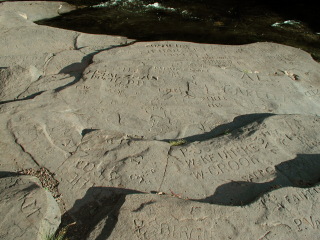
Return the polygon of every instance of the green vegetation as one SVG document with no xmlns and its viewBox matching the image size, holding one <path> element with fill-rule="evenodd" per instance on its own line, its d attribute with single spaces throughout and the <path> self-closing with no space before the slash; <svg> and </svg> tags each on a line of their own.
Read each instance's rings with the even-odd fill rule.
<svg viewBox="0 0 320 240">
<path fill-rule="evenodd" d="M 48 236 L 48 235 L 43 239 L 46 240 L 67 240 L 69 239 L 65 238 L 65 235 L 67 231 L 70 226 L 76 224 L 75 222 L 73 223 L 72 223 L 63 228 L 56 234 L 57 233 L 50 235 L 52 236 Z"/>
<path fill-rule="evenodd" d="M 226 135 L 230 134 L 230 130 L 229 129 L 225 130 L 222 134 L 222 135 Z"/>
<path fill-rule="evenodd" d="M 180 139 L 176 140 L 172 140 L 168 142 L 172 145 L 170 146 L 179 146 L 185 144 L 187 141 L 184 139 Z"/>
<path fill-rule="evenodd" d="M 226 135 L 230 134 L 230 130 L 228 129 L 224 131 L 216 136 L 217 137 L 224 135 Z"/>
</svg>

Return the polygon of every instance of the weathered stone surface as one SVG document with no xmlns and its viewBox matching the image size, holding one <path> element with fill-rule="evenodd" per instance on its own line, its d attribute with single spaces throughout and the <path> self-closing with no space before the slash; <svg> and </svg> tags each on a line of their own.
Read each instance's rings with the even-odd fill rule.
<svg viewBox="0 0 320 240">
<path fill-rule="evenodd" d="M 32 66 L 28 69 L 23 68 L 17 65 L 13 67 L 4 68 L 0 69 L 0 101 L 7 101 L 17 99 L 21 93 L 25 91 L 31 83 L 35 81 L 39 78 L 42 73 L 36 68 Z"/>
<path fill-rule="evenodd" d="M 169 196 L 161 196 L 154 194 L 136 194 L 127 196 L 119 211 L 118 221 L 113 231 L 108 239 L 318 239 L 320 223 L 319 214 L 319 201 L 320 191 L 319 184 L 311 188 L 300 188 L 288 187 L 272 191 L 263 195 L 251 204 L 241 207 L 211 205 L 206 203 L 202 203 L 180 199 Z M 101 239 L 106 239 L 97 232 L 92 232 Z M 88 239 L 98 239 L 89 237 Z"/>
<path fill-rule="evenodd" d="M 86 134 L 79 145 L 77 151 L 62 164 L 56 172 L 58 179 L 60 183 L 59 188 L 64 195 L 67 208 L 70 209 L 74 204 L 74 200 L 83 198 L 90 187 L 98 186 L 103 187 L 117 187 L 142 191 L 147 191 L 158 190 L 160 184 L 165 172 L 170 145 L 167 143 L 156 141 L 133 140 L 132 137 L 116 132 L 102 131 L 97 130 Z M 106 197 L 101 194 L 100 198 Z M 77 210 L 76 207 L 73 211 Z"/>
<path fill-rule="evenodd" d="M 216 204 L 231 205 L 241 205 L 250 203 L 260 194 L 267 191 L 278 185 L 285 186 L 309 186 L 318 182 L 320 178 L 318 170 L 320 166 L 319 157 L 319 126 L 320 118 L 311 116 L 289 115 L 276 115 L 235 130 L 227 135 L 203 141 L 191 143 L 185 146 L 172 147 L 166 142 L 135 139 L 131 136 L 125 136 L 118 133 L 103 132 L 98 130 L 86 134 L 76 152 L 61 165 L 56 173 L 60 181 L 59 189 L 64 193 L 67 209 L 74 204 L 74 196 L 78 199 L 84 197 L 88 189 L 95 186 L 132 189 L 147 193 L 152 191 L 178 194 L 183 198 Z"/>
<path fill-rule="evenodd" d="M 17 3 L 13 2 L 4 2 L 0 3 L 0 7 L 2 11 L 15 12 L 22 16 L 26 19 L 31 21 L 35 21 L 48 18 L 52 18 L 58 16 L 63 13 L 69 12 L 75 9 L 76 9 L 76 7 L 64 2 L 52 2 L 46 1 L 42 2 L 36 1 L 25 1 Z"/>
<path fill-rule="evenodd" d="M 57 204 L 49 192 L 42 188 L 40 182 L 36 177 L 26 176 L 20 176 L 18 177 L 12 177 L 0 178 L 0 211 L 1 215 L 0 226 L 0 238 L 5 240 L 18 239 L 24 240 L 25 239 L 34 239 L 41 240 L 47 235 L 54 233 L 60 224 L 60 211 Z"/>
<path fill-rule="evenodd" d="M 75 50 L 65 50 L 54 55 L 52 58 L 45 67 L 45 75 L 51 75 L 55 74 L 68 73 L 83 72 L 84 69 L 89 65 L 89 61 L 91 60 L 90 56 L 87 56 L 83 53 L 79 51 Z"/>
<path fill-rule="evenodd" d="M 78 50 L 86 45 L 89 49 L 85 50 L 85 54 L 89 55 L 93 53 L 98 49 L 106 49 L 112 46 L 121 45 L 131 41 L 124 37 L 118 37 L 114 36 L 102 37 L 97 36 L 97 40 L 90 42 L 90 39 L 95 35 L 81 33 L 77 32 L 43 26 L 39 26 L 35 24 L 30 20 L 25 19 L 25 16 L 16 12 L 9 11 L 7 4 L 10 4 L 10 9 L 13 9 L 19 6 L 20 2 L 13 2 L 0 4 L 0 29 L 1 33 L 0 46 L 0 63 L 2 67 L 7 67 L 15 65 L 19 65 L 26 68 L 32 65 L 43 71 L 45 67 L 52 58 L 52 57 L 61 52 L 68 50 Z M 46 2 L 38 2 L 36 4 L 39 8 L 42 4 L 46 8 Z M 104 41 L 97 41 L 102 39 L 100 38 L 107 39 Z M 78 52 L 75 56 L 79 55 L 81 51 Z M 77 41 L 79 36 L 80 42 Z M 60 4 L 59 2 L 54 4 Z"/>
<path fill-rule="evenodd" d="M 79 49 L 83 48 L 88 47 L 96 51 L 106 50 L 106 49 L 111 47 L 116 46 L 127 44 L 132 42 L 135 40 L 128 39 L 124 37 L 119 36 L 119 37 L 110 36 L 106 35 L 95 35 L 91 34 L 81 33 L 78 37 L 76 47 Z"/>
<path fill-rule="evenodd" d="M 29 20 L 26 20 L 26 19 L 25 15 L 20 13 L 9 11 L 1 11 L 0 18 L 0 27 L 1 31 L 6 30 L 13 27 L 21 27 L 26 26 L 24 27 L 31 26 L 36 26 L 36 24 Z M 3 5 L 0 5 L 0 9 L 2 6 Z"/>
<path fill-rule="evenodd" d="M 32 168 L 36 169 L 38 166 L 34 161 L 30 155 L 24 151 L 22 147 L 17 143 L 15 138 L 10 129 L 10 122 L 3 124 L 4 122 L 1 121 L 0 130 L 0 134 L 1 138 L 0 143 L 0 150 L 1 154 L 0 163 L 0 177 L 6 176 L 6 172 L 16 172 L 26 168 Z M 1 118 L 5 117 L 2 114 Z"/>
<path fill-rule="evenodd" d="M 232 121 L 236 116 L 252 113 L 268 113 L 285 114 L 289 113 L 310 114 L 319 114 L 319 101 L 316 93 L 318 88 L 319 64 L 313 61 L 310 55 L 293 48 L 271 43 L 259 43 L 243 46 L 226 46 L 183 43 L 165 43 L 137 43 L 124 48 L 116 48 L 105 51 L 94 56 L 93 63 L 84 71 L 83 78 L 77 85 L 60 93 L 68 104 L 77 109 L 85 104 L 88 108 L 79 108 L 86 113 L 80 116 L 87 125 L 96 128 L 124 131 L 128 134 L 142 135 L 146 137 L 160 139 L 181 138 L 212 131 L 214 126 Z M 263 54 L 266 60 L 261 59 Z"/>
<path fill-rule="evenodd" d="M 74 83 L 80 78 L 80 74 L 79 73 L 75 73 L 73 72 L 70 77 L 70 74 L 63 74 L 65 73 L 59 74 L 47 75 L 43 75 L 36 81 L 31 83 L 26 90 L 19 95 L 18 98 L 19 99 L 31 98 L 33 96 L 41 94 L 43 92 L 52 90 L 56 91 L 60 91 L 58 90 L 63 88 Z"/>
<path fill-rule="evenodd" d="M 253 200 L 259 193 L 267 191 L 275 185 L 311 186 L 319 181 L 320 175 L 315 169 L 319 169 L 320 165 L 319 158 L 319 141 L 317 128 L 320 120 L 318 117 L 288 115 L 277 115 L 261 120 L 238 129 L 223 137 L 191 144 L 185 147 L 173 148 L 168 159 L 167 169 L 159 190 L 167 193 L 169 189 L 185 198 L 196 199 L 217 204 L 232 205 L 246 204 Z M 171 176 L 175 176 L 174 182 Z"/>
<path fill-rule="evenodd" d="M 227 46 L 178 42 L 143 42 L 122 46 L 133 41 L 126 38 L 86 34 L 36 25 L 19 14 L 12 12 L 1 12 L 0 41 L 0 80 L 1 92 L 0 119 L 1 147 L 0 171 L 4 172 L 43 167 L 51 171 L 59 182 L 59 190 L 66 209 L 80 225 L 88 223 L 94 230 L 87 239 L 104 239 L 111 234 L 110 239 L 169 239 L 260 239 L 299 238 L 314 239 L 320 221 L 307 206 L 317 206 L 320 176 L 320 132 L 319 65 L 307 53 L 295 48 L 273 43 L 260 43 L 238 46 Z M 127 195 L 121 208 L 117 225 L 112 229 L 117 213 L 108 215 L 121 195 Z M 313 197 L 306 203 L 299 187 L 313 187 L 307 190 Z M 186 138 L 187 144 L 180 146 L 171 146 L 168 140 Z M 164 195 L 136 194 L 161 191 Z M 180 196 L 183 200 L 166 195 Z"/>
<path fill-rule="evenodd" d="M 31 155 L 36 162 L 41 166 L 44 166 L 53 172 L 69 157 L 75 152 L 82 138 L 81 134 L 83 127 L 74 113 L 70 112 L 70 108 L 62 99 L 54 101 L 51 104 L 46 97 L 50 94 L 42 94 L 41 97 L 36 100 L 28 101 L 28 107 L 19 106 L 18 109 L 13 109 L 18 113 L 10 117 L 11 131 L 15 137 L 18 144 L 21 145 L 25 152 Z M 41 98 L 46 100 L 38 102 Z"/>
</svg>

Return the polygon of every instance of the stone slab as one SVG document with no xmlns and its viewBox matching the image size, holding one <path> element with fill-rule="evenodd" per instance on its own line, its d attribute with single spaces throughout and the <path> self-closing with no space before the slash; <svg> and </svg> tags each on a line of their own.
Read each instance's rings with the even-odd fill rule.
<svg viewBox="0 0 320 240">
<path fill-rule="evenodd" d="M 44 167 L 55 174 L 66 209 L 80 224 L 84 218 L 90 219 L 90 227 L 96 228 L 88 238 L 133 239 L 197 239 L 274 239 L 282 237 L 314 239 L 318 230 L 317 208 L 320 176 L 319 147 L 320 65 L 305 52 L 295 48 L 273 43 L 259 43 L 237 46 L 227 46 L 166 41 L 133 43 L 124 37 L 93 35 L 36 25 L 19 13 L 7 11 L 1 4 L 0 9 L 0 56 L 1 80 L 0 132 L 3 137 L 0 142 L 4 154 L 0 161 L 0 170 L 4 172 L 20 170 L 22 166 L 34 168 Z M 114 229 L 105 226 L 117 218 L 115 203 L 120 195 L 127 195 L 119 212 L 119 220 Z M 181 146 L 171 146 L 169 140 L 183 138 L 188 142 Z M 136 194 L 154 192 L 159 194 Z"/>
<path fill-rule="evenodd" d="M 295 114 L 319 114 L 319 100 L 317 95 L 319 71 L 319 63 L 315 62 L 307 53 L 293 48 L 271 43 L 259 43 L 242 46 L 227 46 L 169 42 L 159 43 L 137 43 L 126 47 L 114 48 L 100 53 L 94 56 L 93 63 L 84 72 L 82 81 L 77 85 L 60 93 L 66 101 L 76 109 L 82 111 L 81 119 L 89 126 L 96 128 L 124 131 L 129 134 L 135 134 L 144 136 L 148 138 L 163 139 L 182 138 L 211 131 L 215 125 L 231 122 L 236 116 L 255 113 Z M 89 108 L 81 108 L 85 103 Z"/>
<path fill-rule="evenodd" d="M 45 75 L 51 75 L 64 73 L 65 74 L 70 73 L 68 74 L 77 73 L 82 73 L 84 69 L 88 66 L 91 59 L 91 57 L 85 54 L 80 51 L 74 50 L 65 50 L 54 55 L 52 58 L 45 67 Z"/>
<path fill-rule="evenodd" d="M 54 172 L 61 183 L 59 187 L 65 198 L 67 209 L 71 209 L 75 203 L 74 197 L 81 199 L 92 186 L 131 189 L 144 192 L 157 191 L 178 193 L 183 197 L 217 204 L 236 205 L 249 203 L 256 195 L 266 191 L 276 185 L 284 186 L 314 184 L 318 181 L 318 174 L 314 173 L 315 178 L 309 179 L 311 169 L 317 169 L 318 140 L 317 133 L 318 96 L 315 89 L 312 96 L 305 88 L 313 83 L 314 89 L 318 86 L 316 78 L 318 69 L 314 69 L 300 78 L 274 66 L 269 66 L 271 70 L 261 69 L 256 73 L 241 71 L 234 66 L 224 67 L 205 65 L 199 66 L 195 63 L 181 60 L 180 55 L 178 60 L 170 58 L 171 63 L 166 61 L 136 59 L 119 61 L 116 57 L 102 61 L 95 60 L 84 72 L 80 81 L 59 91 L 49 92 L 26 102 L 11 104 L 15 109 L 5 109 L 6 104 L 1 107 L 3 112 L 9 113 L 12 125 L 10 130 L 24 150 L 33 157 L 36 162 Z M 252 57 L 261 47 L 271 50 L 270 56 L 276 54 L 274 49 L 295 52 L 300 50 L 272 44 L 259 46 L 252 44 L 244 48 L 254 47 Z M 192 142 L 185 147 L 181 147 L 176 151 L 166 140 L 183 137 Z M 287 65 L 295 69 L 301 68 L 299 62 L 290 63 L 279 60 L 278 67 Z M 310 63 L 310 67 L 319 65 L 301 51 L 301 58 Z M 281 171 L 282 166 L 288 167 L 296 165 L 300 166 L 288 175 L 288 171 Z M 213 46 L 211 54 L 216 56 L 221 46 Z M 112 146 L 115 130 L 119 136 L 117 144 Z M 303 176 L 297 179 L 299 168 L 305 168 Z M 218 139 L 212 139 L 228 131 L 232 133 Z M 83 143 L 92 142 L 91 148 L 83 148 Z M 96 138 L 104 141 L 95 147 Z M 267 117 L 264 123 L 254 120 Z M 237 48 L 231 46 L 230 52 L 236 52 Z M 195 49 L 204 45 L 192 44 Z M 287 149 L 285 144 L 292 144 L 292 148 Z M 150 43 L 143 43 L 146 49 Z M 257 185 L 251 182 L 262 182 Z M 160 58 L 168 57 L 160 54 Z M 255 64 L 255 60 L 251 60 L 251 64 Z M 300 115 L 285 115 L 295 113 Z M 240 191 L 237 186 L 243 186 Z M 110 49 L 111 53 L 117 49 Z"/>
<path fill-rule="evenodd" d="M 64 195 L 65 202 L 68 209 L 75 205 L 74 198 L 79 199 L 83 198 L 89 189 L 97 186 L 107 188 L 131 189 L 143 192 L 163 192 L 169 194 L 174 193 L 185 199 L 191 199 L 202 202 L 225 205 L 242 205 L 250 203 L 260 194 L 268 191 L 276 186 L 293 186 L 304 187 L 311 186 L 319 181 L 320 175 L 318 170 L 320 166 L 319 157 L 319 118 L 311 116 L 291 115 L 275 115 L 235 130 L 229 134 L 208 140 L 191 143 L 184 146 L 171 146 L 168 142 L 144 140 L 117 133 L 96 130 L 86 134 L 79 145 L 77 151 L 62 164 L 56 172 L 57 177 L 60 183 L 59 188 Z M 96 200 L 92 199 L 89 201 L 96 201 L 104 197 L 102 193 Z M 73 207 L 74 212 L 79 208 Z"/>
<path fill-rule="evenodd" d="M 103 225 L 90 235 L 97 236 L 101 239 L 201 239 L 307 239 L 319 239 L 320 220 L 319 217 L 319 197 L 320 191 L 319 184 L 311 188 L 301 188 L 287 187 L 271 191 L 261 196 L 254 202 L 246 206 L 241 207 L 223 206 L 213 205 L 180 199 L 170 196 L 161 196 L 154 194 L 136 194 L 127 196 L 124 203 L 121 207 L 116 215 L 118 221 L 110 236 L 107 238 L 102 234 L 104 229 L 108 229 L 108 225 Z M 99 239 L 90 236 L 86 239 Z"/>
<path fill-rule="evenodd" d="M 41 72 L 36 68 L 32 66 L 28 69 L 23 68 L 18 65 L 17 65 L 13 67 L 4 68 L 0 69 L 0 80 L 1 78 L 0 87 L 0 101 L 8 101 L 17 99 L 21 93 L 25 91 L 29 86 L 32 82 L 36 81 L 41 76 L 42 72 Z"/>
<path fill-rule="evenodd" d="M 77 43 L 76 48 L 80 49 L 88 47 L 96 51 L 106 50 L 114 46 L 118 46 L 127 44 L 131 43 L 136 40 L 128 39 L 126 37 L 118 36 L 100 35 L 96 34 L 96 35 L 91 34 L 81 33 L 77 39 Z"/>
<path fill-rule="evenodd" d="M 18 177 L 12 177 L 0 178 L 0 186 L 1 190 L 0 195 L 0 210 L 1 216 L 0 227 L 0 236 L 2 240 L 21 239 L 21 240 L 28 239 L 35 239 L 40 240 L 45 238 L 46 236 L 54 233 L 60 224 L 60 211 L 58 206 L 51 194 L 40 186 L 42 185 L 36 177 L 26 176 L 20 176 Z"/>
<path fill-rule="evenodd" d="M 26 19 L 32 21 L 43 20 L 41 19 L 52 18 L 58 16 L 63 13 L 66 13 L 76 9 L 76 7 L 69 4 L 65 2 L 61 2 L 41 1 L 43 2 L 35 1 L 25 1 L 17 3 L 13 2 L 4 2 L 0 3 L 0 7 L 2 11 L 15 12 L 22 16 Z"/>
<path fill-rule="evenodd" d="M 0 150 L 1 154 L 0 163 L 0 177 L 6 176 L 9 172 L 16 172 L 20 171 L 24 169 L 32 168 L 37 169 L 38 165 L 34 161 L 30 155 L 24 151 L 22 147 L 17 143 L 15 138 L 10 129 L 10 121 L 5 126 L 1 120 L 0 130 L 0 134 L 1 138 L 0 143 Z M 4 118 L 3 114 L 0 118 Z"/>
<path fill-rule="evenodd" d="M 31 98 L 36 95 L 40 95 L 42 92 L 51 91 L 49 90 L 56 91 L 57 91 L 74 83 L 80 78 L 80 74 L 74 73 L 74 71 L 71 75 L 62 73 L 60 74 L 46 75 L 42 75 L 38 80 L 31 83 L 26 90 L 19 94 L 18 99 L 22 99 Z"/>
<path fill-rule="evenodd" d="M 40 2 L 5 2 L 0 4 L 0 30 L 1 34 L 0 45 L 0 66 L 3 67 L 18 65 L 28 69 L 30 65 L 34 66 L 40 71 L 44 71 L 45 67 L 54 56 L 61 52 L 68 50 L 78 50 L 78 52 L 71 55 L 75 57 L 82 53 L 89 56 L 101 49 L 106 49 L 112 46 L 120 45 L 128 43 L 132 41 L 124 37 L 110 36 L 97 37 L 97 40 L 89 42 L 96 35 L 90 34 L 85 34 L 77 32 L 43 26 L 36 25 L 33 21 L 44 18 L 44 16 L 49 17 L 56 15 L 62 11 L 68 11 L 72 9 L 68 4 L 60 2 L 48 2 L 42 1 Z M 79 43 L 76 41 L 79 36 Z M 61 9 L 57 12 L 56 8 Z M 67 9 L 63 10 L 66 5 Z M 25 12 L 20 12 L 21 9 Z M 42 58 L 45 54 L 45 59 Z M 105 41 L 99 41 L 103 39 Z"/>
</svg>

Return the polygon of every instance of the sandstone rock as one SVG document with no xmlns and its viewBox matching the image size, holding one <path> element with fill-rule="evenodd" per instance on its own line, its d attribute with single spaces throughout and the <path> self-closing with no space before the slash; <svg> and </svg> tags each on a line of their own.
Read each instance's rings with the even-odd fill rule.
<svg viewBox="0 0 320 240">
<path fill-rule="evenodd" d="M 42 73 L 38 71 L 38 69 L 32 66 L 28 69 L 25 69 L 17 65 L 13 67 L 4 68 L 0 69 L 0 101 L 8 101 L 16 99 L 20 96 L 20 94 L 26 90 L 32 82 L 36 81 L 40 76 L 41 74 Z"/>
<path fill-rule="evenodd" d="M 38 179 L 30 176 L 20 176 L 16 177 L 12 177 L 0 178 L 0 186 L 1 190 L 0 195 L 0 209 L 1 217 L 0 226 L 1 224 L 0 233 L 1 239 L 35 239 L 39 240 L 44 239 L 44 237 L 55 232 L 60 223 L 60 211 L 57 204 L 49 192 L 42 188 Z"/>
<path fill-rule="evenodd" d="M 61 165 L 56 173 L 60 182 L 59 189 L 64 195 L 67 209 L 74 205 L 74 199 L 82 199 L 88 190 L 94 186 L 120 188 L 137 190 L 141 192 L 163 192 L 168 194 L 175 193 L 184 198 L 215 204 L 228 205 L 242 205 L 250 203 L 260 194 L 268 191 L 275 186 L 311 186 L 319 181 L 320 177 L 318 170 L 320 166 L 318 129 L 320 120 L 318 117 L 295 115 L 279 115 L 266 118 L 235 130 L 227 135 L 212 139 L 191 143 L 184 146 L 171 146 L 167 142 L 145 140 L 106 131 L 93 131 L 85 135 L 76 152 Z M 106 196 L 100 194 L 96 201 Z M 107 195 L 111 193 L 107 191 Z"/>
<path fill-rule="evenodd" d="M 127 38 L 86 34 L 36 25 L 15 12 L 1 12 L 0 41 L 1 94 L 0 117 L 1 148 L 3 152 L 0 162 L 0 172 L 17 171 L 24 167 L 44 167 L 55 174 L 66 211 L 80 224 L 87 224 L 92 230 L 87 239 L 169 239 L 261 239 L 297 238 L 314 239 L 319 226 L 318 212 L 320 133 L 319 65 L 307 53 L 295 48 L 273 43 L 259 43 L 237 46 L 227 46 L 166 41 L 133 43 Z M 169 140 L 184 138 L 187 144 L 179 146 L 171 146 Z M 29 234 L 39 232 L 39 228 L 28 228 Z M 2 3 L 0 11 L 5 10 Z"/>
<path fill-rule="evenodd" d="M 20 171 L 23 169 L 34 168 L 35 170 L 38 166 L 34 161 L 30 155 L 24 151 L 22 147 L 17 143 L 15 138 L 11 131 L 7 127 L 11 124 L 5 125 L 1 121 L 0 137 L 1 135 L 0 148 L 1 155 L 0 162 L 0 177 L 6 176 L 7 173 Z M 5 117 L 2 114 L 1 118 Z"/>
<path fill-rule="evenodd" d="M 87 190 L 95 186 L 130 189 L 143 192 L 158 191 L 179 193 L 182 197 L 216 204 L 239 205 L 248 203 L 259 194 L 269 190 L 273 185 L 284 185 L 315 184 L 320 176 L 314 172 L 314 178 L 308 179 L 310 169 L 318 169 L 317 157 L 318 151 L 318 118 L 308 114 L 317 114 L 319 110 L 317 104 L 316 83 L 317 69 L 310 70 L 298 80 L 286 70 L 282 72 L 270 61 L 270 72 L 260 66 L 259 73 L 242 72 L 230 64 L 228 68 L 202 64 L 197 70 L 194 60 L 191 67 L 190 62 L 176 61 L 172 58 L 173 64 L 178 64 L 176 68 L 166 61 L 158 61 L 156 57 L 147 61 L 136 59 L 132 61 L 124 60 L 120 62 L 115 59 L 102 61 L 98 55 L 85 71 L 80 81 L 55 93 L 42 94 L 27 102 L 16 103 L 14 109 L 4 110 L 10 117 L 12 133 L 26 152 L 31 155 L 40 166 L 44 166 L 56 173 L 58 179 L 61 183 L 59 187 L 65 198 L 67 209 L 72 209 L 76 199 L 80 199 L 85 196 Z M 245 47 L 248 54 L 251 45 L 254 52 L 260 49 L 283 49 L 289 52 L 294 49 L 272 44 L 257 47 L 253 44 Z M 167 139 L 185 137 L 190 144 L 185 147 L 170 147 Z M 299 170 L 293 168 L 292 173 L 282 170 L 301 163 L 306 171 L 303 176 L 297 179 Z M 302 52 L 300 57 L 309 62 L 309 68 L 319 65 Z M 288 65 L 299 73 L 301 66 L 296 62 Z M 225 133 L 228 129 L 231 134 L 215 139 L 211 139 Z M 301 115 L 280 115 L 288 112 Z M 255 122 L 258 118 L 265 118 L 265 121 Z M 232 47 L 230 51 L 236 53 L 237 48 Z M 280 114 L 273 117 L 270 112 Z M 257 64 L 255 60 L 251 60 L 251 64 Z M 287 64 L 280 61 L 279 66 Z M 111 49 L 111 54 L 118 49 Z M 292 148 L 285 148 L 290 143 Z M 159 58 L 167 57 L 160 54 Z M 135 44 L 129 47 L 134 49 Z M 285 90 L 291 91 L 284 94 Z"/>
<path fill-rule="evenodd" d="M 87 55 L 94 53 L 98 49 L 106 49 L 112 46 L 125 44 L 131 41 L 124 37 L 117 37 L 113 36 L 103 37 L 99 37 L 93 42 L 88 41 L 95 35 L 87 34 L 83 34 L 77 32 L 37 25 L 32 22 L 44 16 L 50 17 L 52 14 L 46 15 L 47 12 L 42 13 L 38 8 L 45 9 L 52 13 L 52 9 L 59 6 L 65 6 L 65 3 L 57 2 L 5 2 L 0 5 L 0 29 L 1 33 L 0 46 L 0 63 L 1 67 L 7 67 L 15 65 L 19 65 L 25 68 L 29 68 L 31 64 L 40 71 L 44 71 L 45 67 L 54 56 L 61 52 L 68 50 L 79 50 L 77 46 L 82 49 L 84 43 L 88 47 L 87 51 L 78 51 L 78 53 L 72 53 L 76 57 L 83 52 Z M 23 13 L 19 13 L 19 8 L 24 9 L 27 14 Z M 80 43 L 76 42 L 78 37 L 80 37 Z M 108 40 L 104 41 L 99 41 L 103 38 Z M 28 8 L 35 5 L 35 8 Z M 25 19 L 29 17 L 31 20 Z"/>
<path fill-rule="evenodd" d="M 69 4 L 65 2 L 54 2 L 46 1 L 42 2 L 34 1 L 25 1 L 17 3 L 13 2 L 4 2 L 0 3 L 1 12 L 2 11 L 15 12 L 17 13 L 26 19 L 31 21 L 35 21 L 48 18 L 52 18 L 58 16 L 63 13 L 69 12 L 76 9 L 76 7 Z"/>
<path fill-rule="evenodd" d="M 64 73 L 64 74 L 68 73 L 72 74 L 73 73 L 78 72 L 82 73 L 85 68 L 89 65 L 89 61 L 91 60 L 90 56 L 87 56 L 83 53 L 79 51 L 75 50 L 65 50 L 54 55 L 52 58 L 45 67 L 45 75 L 49 75 L 58 74 Z"/>
<path fill-rule="evenodd" d="M 17 27 L 36 26 L 36 24 L 29 20 L 27 20 L 24 14 L 10 11 L 1 11 L 0 18 L 0 27 L 1 31 L 4 31 L 10 29 L 8 28 Z M 0 5 L 0 9 L 2 6 L 3 5 Z"/>
<path fill-rule="evenodd" d="M 74 73 L 70 74 L 74 76 L 70 76 L 69 74 L 63 74 L 65 73 L 60 74 L 46 75 L 42 76 L 36 81 L 31 83 L 25 91 L 21 93 L 18 97 L 18 99 L 32 98 L 34 96 L 39 95 L 44 92 L 47 91 L 53 90 L 54 91 L 58 91 L 63 88 L 73 84 L 74 83 L 80 79 L 80 74 L 72 72 Z"/>
<path fill-rule="evenodd" d="M 100 237 L 95 239 L 318 239 L 318 233 L 320 224 L 319 213 L 319 195 L 320 191 L 319 184 L 311 188 L 300 188 L 288 187 L 268 192 L 263 195 L 254 202 L 246 206 L 241 207 L 223 206 L 212 205 L 205 203 L 190 201 L 169 196 L 161 196 L 154 194 L 136 194 L 127 196 L 119 211 L 118 221 L 109 238 L 106 238 L 98 232 L 94 233 Z"/>
<path fill-rule="evenodd" d="M 255 113 L 267 113 L 286 114 L 290 113 L 309 114 L 319 114 L 319 101 L 317 97 L 319 66 L 309 55 L 302 51 L 293 48 L 271 43 L 259 43 L 242 46 L 227 46 L 169 42 L 157 43 L 138 43 L 125 47 L 109 49 L 94 56 L 93 63 L 84 71 L 82 80 L 76 85 L 60 93 L 66 102 L 78 109 L 85 104 L 89 107 L 82 110 L 81 118 L 90 127 L 99 129 L 124 131 L 128 134 L 135 134 L 144 136 L 148 138 L 163 139 L 182 138 L 211 131 L 217 125 L 231 122 L 236 116 Z"/>
<path fill-rule="evenodd" d="M 123 45 L 128 44 L 134 41 L 135 40 L 128 39 L 124 37 L 119 36 L 119 37 L 104 35 L 96 35 L 90 34 L 82 33 L 78 36 L 77 41 L 77 45 L 75 46 L 79 49 L 83 48 L 88 47 L 96 51 L 106 50 L 108 48 L 115 46 Z"/>
<path fill-rule="evenodd" d="M 44 67 L 54 53 L 57 53 L 66 50 L 74 49 L 74 40 L 78 34 L 76 32 L 39 26 L 21 26 L 9 28 L 8 30 L 1 33 L 0 45 L 2 46 L 0 52 L 1 53 L 0 62 L 1 66 L 6 67 L 16 65 L 18 61 L 21 66 L 26 68 L 32 65 L 43 71 Z M 2 23 L 4 26 L 9 19 Z M 43 55 L 45 55 L 45 59 L 43 59 Z M 39 61 L 34 61 L 35 59 Z M 1 5 L 0 10 L 1 12 Z"/>
</svg>

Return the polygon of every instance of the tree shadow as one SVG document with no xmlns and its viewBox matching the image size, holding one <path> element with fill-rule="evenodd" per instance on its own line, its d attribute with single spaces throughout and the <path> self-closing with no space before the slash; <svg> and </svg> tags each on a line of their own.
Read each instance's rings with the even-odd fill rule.
<svg viewBox="0 0 320 240">
<path fill-rule="evenodd" d="M 232 181 L 218 187 L 213 195 L 202 199 L 192 199 L 195 201 L 208 203 L 222 205 L 242 206 L 250 203 L 256 200 L 260 195 L 275 189 L 288 186 L 301 187 L 310 187 L 319 182 L 320 182 L 320 154 L 298 154 L 296 158 L 281 163 L 275 166 L 274 170 L 271 166 L 269 172 L 257 171 L 247 176 L 250 181 Z M 268 176 L 271 181 L 263 182 L 259 182 L 259 180 L 267 179 Z"/>
<path fill-rule="evenodd" d="M 135 43 L 135 41 L 133 41 L 127 44 L 113 46 L 102 49 L 96 50 L 92 50 L 92 52 L 83 57 L 82 61 L 80 62 L 73 63 L 65 67 L 59 71 L 59 74 L 69 74 L 71 78 L 72 77 L 75 77 L 75 80 L 69 83 L 59 87 L 55 89 L 54 90 L 55 93 L 59 92 L 70 86 L 71 86 L 79 82 L 83 75 L 84 70 L 92 63 L 93 56 L 103 51 L 109 50 L 113 48 L 125 47 L 126 46 L 131 45 Z M 80 48 L 76 50 L 80 50 L 82 48 Z M 81 47 L 84 48 L 86 47 Z"/>
<path fill-rule="evenodd" d="M 189 199 L 192 201 L 229 206 L 241 206 L 249 204 L 253 202 L 263 194 L 282 187 L 310 187 L 320 182 L 320 154 L 298 154 L 296 158 L 280 163 L 274 167 L 270 167 L 269 178 L 264 178 L 261 172 L 253 172 L 250 181 L 235 181 L 219 186 L 213 195 L 202 199 Z M 130 189 L 107 187 L 93 187 L 88 190 L 83 198 L 76 201 L 73 207 L 61 217 L 64 224 L 60 228 L 77 220 L 77 225 L 71 229 L 68 236 L 77 237 L 74 239 L 85 239 L 92 230 L 96 229 L 99 235 L 94 237 L 97 240 L 107 239 L 112 232 L 117 222 L 119 211 L 125 200 L 126 195 L 133 194 L 145 194 L 142 192 Z M 271 181 L 262 182 L 257 182 L 261 176 L 260 181 L 268 179 Z M 143 204 L 139 207 L 144 208 Z"/>
<path fill-rule="evenodd" d="M 14 177 L 22 175 L 16 172 L 2 171 L 0 171 L 0 179 L 3 178 L 10 177 Z"/>
<path fill-rule="evenodd" d="M 256 121 L 261 120 L 261 121 L 268 117 L 272 116 L 277 114 L 267 113 L 256 113 L 252 114 L 247 114 L 235 117 L 233 121 L 225 124 L 222 124 L 216 127 L 209 132 L 206 132 L 202 134 L 194 135 L 187 137 L 183 138 L 189 143 L 197 141 L 203 141 L 211 139 L 226 134 L 232 134 L 231 132 L 234 130 L 239 128 Z M 165 139 L 161 141 L 165 141 L 168 142 L 173 139 Z"/>
<path fill-rule="evenodd" d="M 70 86 L 71 86 L 79 82 L 82 77 L 84 69 L 85 70 L 92 62 L 92 60 L 93 56 L 98 52 L 93 52 L 89 54 L 88 54 L 82 58 L 82 61 L 80 62 L 73 63 L 67 66 L 60 70 L 58 74 L 69 74 L 70 77 L 74 77 L 76 79 L 75 80 L 71 82 L 59 87 L 55 89 L 54 90 L 55 93 L 59 92 Z"/>
</svg>

